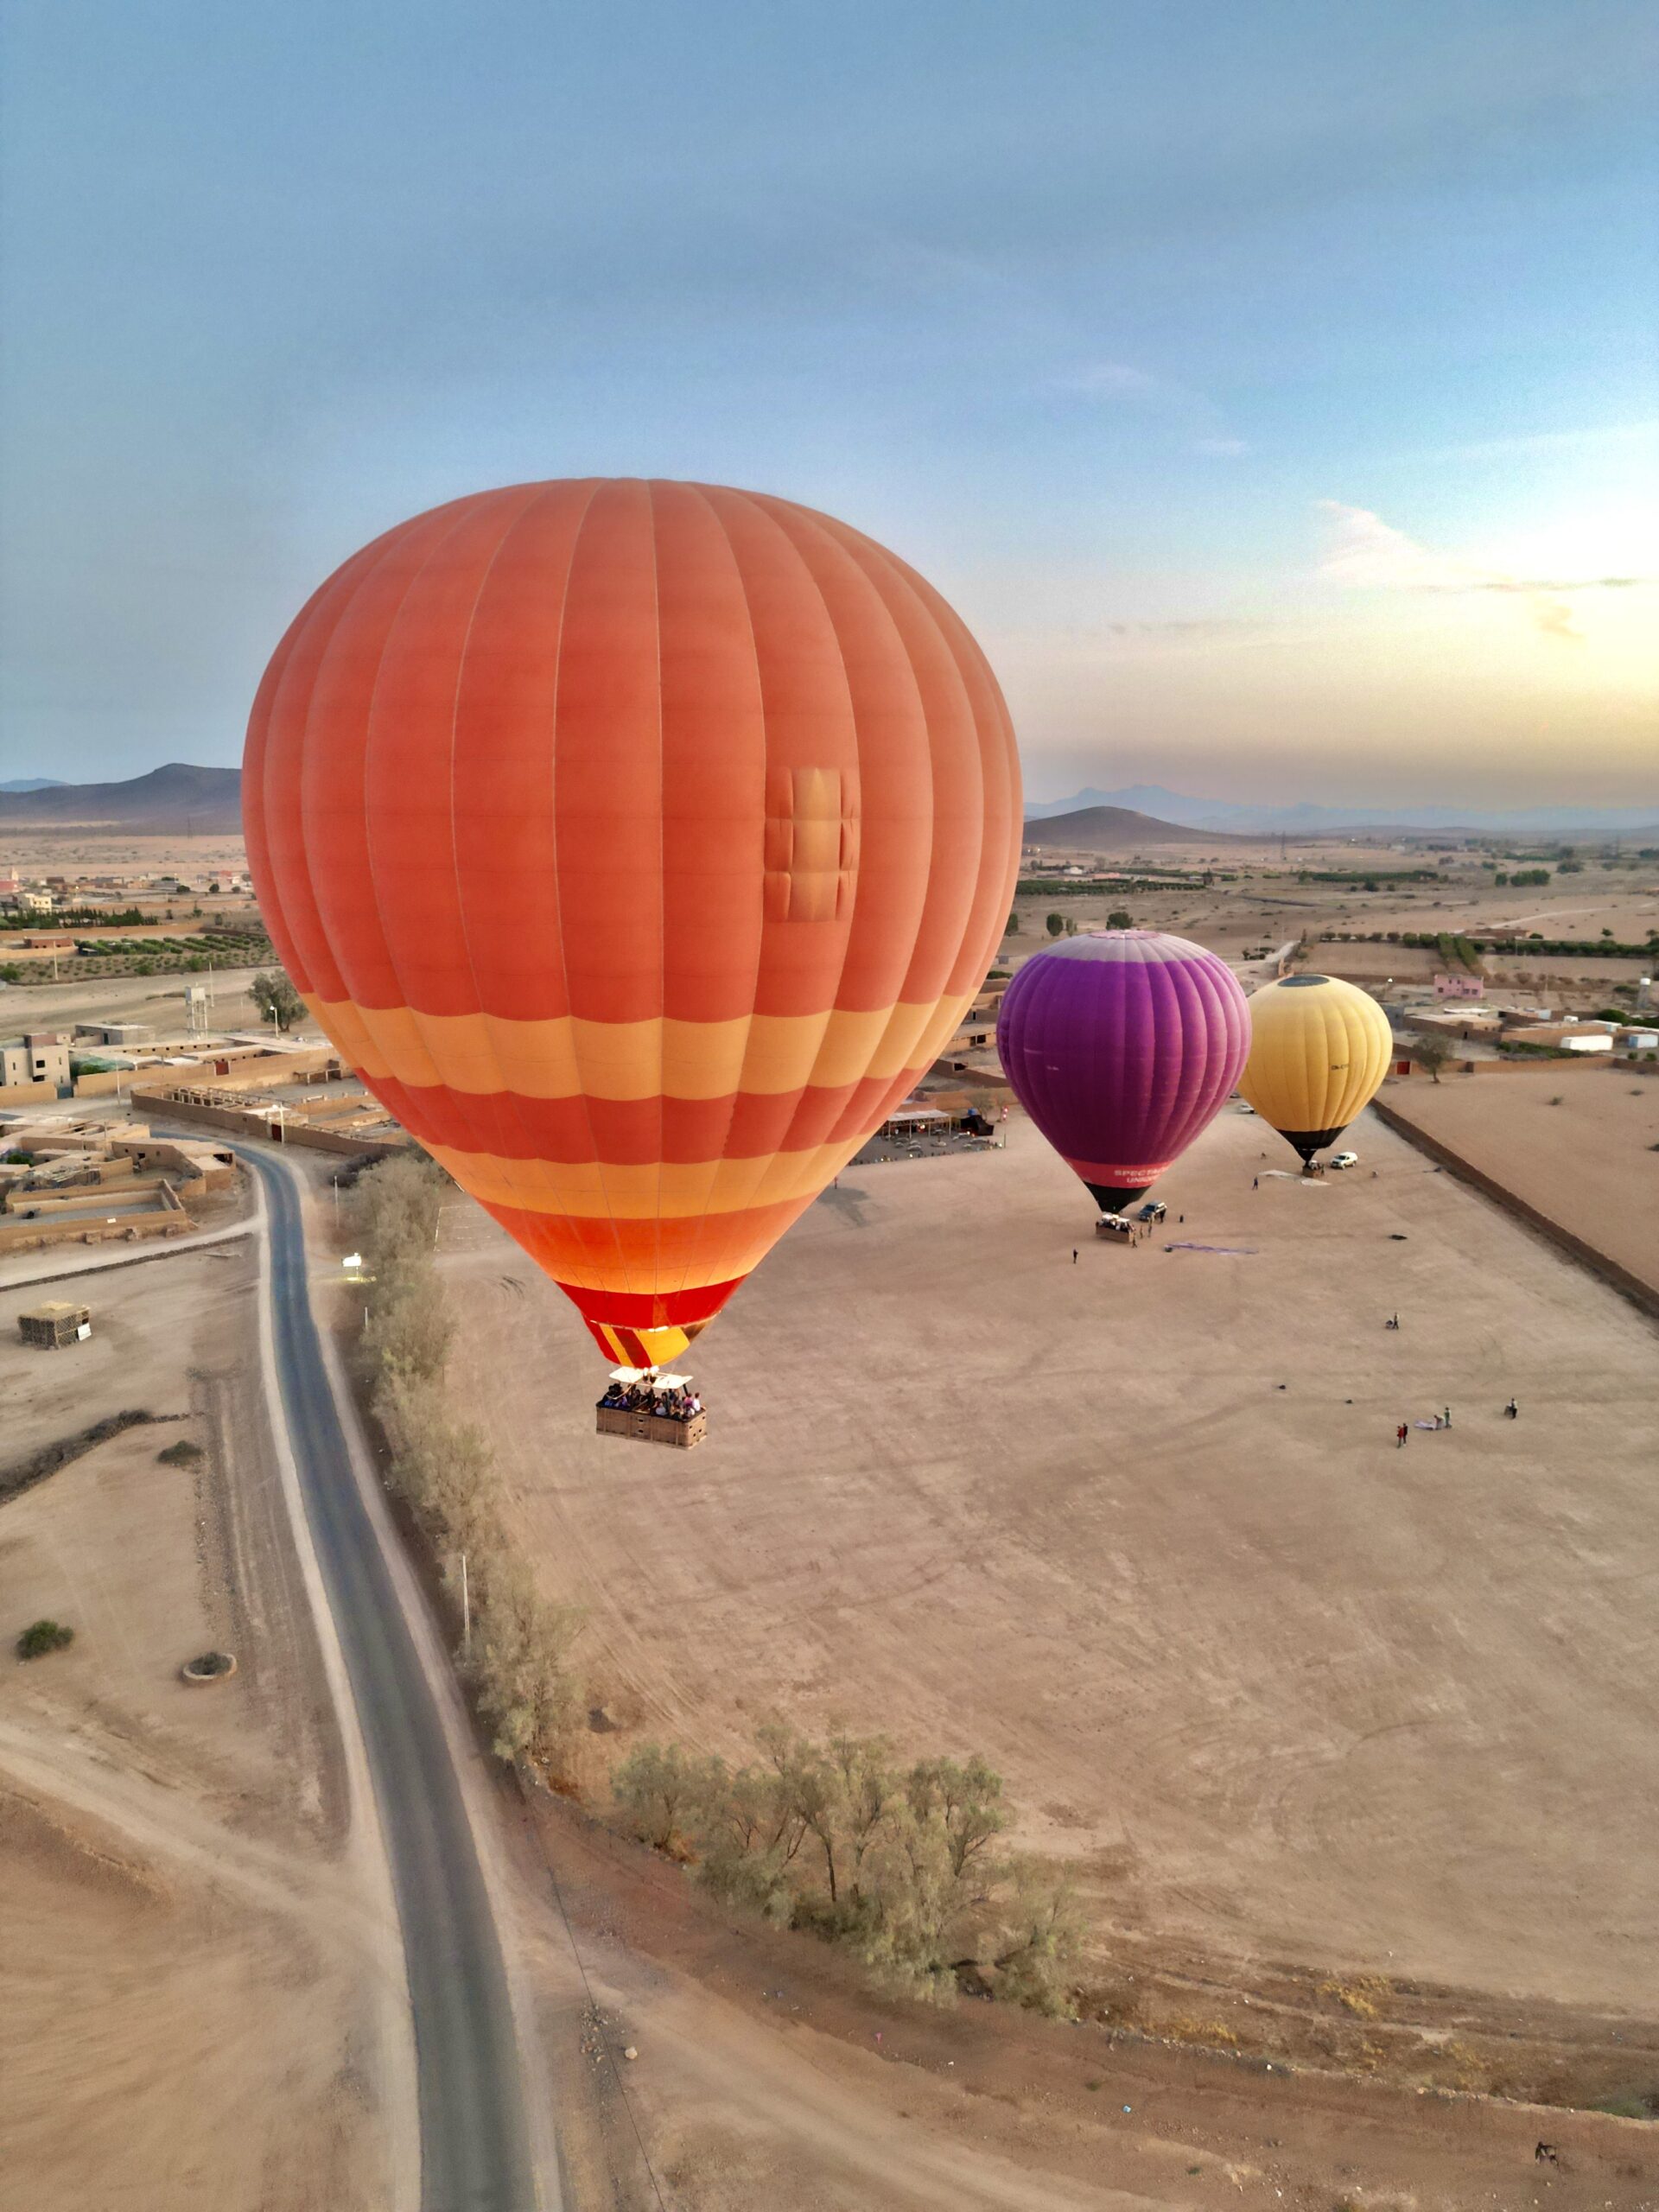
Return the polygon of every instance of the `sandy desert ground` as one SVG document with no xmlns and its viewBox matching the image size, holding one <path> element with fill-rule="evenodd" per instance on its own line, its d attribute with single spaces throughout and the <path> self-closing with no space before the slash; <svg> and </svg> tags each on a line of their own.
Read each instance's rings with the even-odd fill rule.
<svg viewBox="0 0 1659 2212">
<path fill-rule="evenodd" d="M 130 1405 L 166 1416 L 100 1446 L 0 1508 L 1 1784 L 7 1876 L 0 1889 L 0 1948 L 10 1971 L 0 2038 L 6 2122 L 0 2206 L 168 2207 L 168 2212 L 301 2212 L 384 2203 L 387 2183 L 385 2010 L 388 1974 L 402 1972 L 390 1910 L 347 1842 L 343 1760 L 270 1450 L 257 1414 L 252 1250 L 242 1241 L 86 1277 L 74 1287 L 95 1312 L 92 1342 L 49 1354 L 20 1345 L 14 1315 L 50 1289 L 0 1289 L 0 1382 L 7 1460 Z M 17 1630 L 43 1615 L 73 1625 L 73 1648 L 25 1665 L 11 1655 Z M 238 1675 L 206 1691 L 181 1681 L 181 1662 L 211 1647 L 235 1652 Z M 200 1470 L 158 1464 L 157 1449 L 184 1436 L 207 1449 Z"/>
<path fill-rule="evenodd" d="M 9 1033 L 16 1025 L 44 1029 L 67 1029 L 80 1022 L 123 1020 L 144 1024 L 157 1039 L 184 1036 L 187 1029 L 185 985 L 202 980 L 194 976 L 116 976 L 76 981 L 67 963 L 60 982 L 0 992 L 0 1027 Z M 259 1013 L 247 993 L 255 969 L 220 970 L 213 976 L 213 1024 L 217 1030 L 257 1030 L 262 1026 Z"/>
<path fill-rule="evenodd" d="M 600 1367 L 569 1309 L 473 1207 L 446 1212 L 446 1262 L 465 1313 L 455 1377 L 502 1455 L 526 1541 L 551 1590 L 587 1607 L 591 1669 L 627 1734 L 668 1732 L 734 1753 L 766 1712 L 887 1730 L 906 1749 L 982 1750 L 1007 1774 L 1033 1843 L 1071 1859 L 1106 1929 L 1172 1936 L 1219 1955 L 1301 1961 L 1594 2006 L 1645 2008 L 1656 1983 L 1658 1643 L 1637 1599 L 1656 1564 L 1648 1505 L 1656 1336 L 1632 1308 L 1369 1119 L 1355 1132 L 1363 1169 L 1311 1188 L 1270 1173 L 1291 1158 L 1253 1120 L 1230 1110 L 1167 1180 L 1165 1239 L 1129 1250 L 1093 1243 L 1088 1201 L 1020 1120 L 1006 1153 L 849 1171 L 794 1231 L 701 1345 L 696 1367 L 715 1408 L 710 1443 L 689 1459 L 590 1434 Z M 1452 1406 L 1452 1431 L 1394 1430 Z M 1500 1415 L 1511 1390 L 1527 1403 L 1520 1424 Z"/>
<path fill-rule="evenodd" d="M 1659 1292 L 1659 1079 L 1650 1071 L 1551 1063 L 1498 1075 L 1446 1075 L 1439 1084 L 1417 1082 L 1391 1085 L 1386 1096 L 1390 1108 L 1636 1276 Z"/>
<path fill-rule="evenodd" d="M 1614 866 L 1586 855 L 1580 871 L 1563 875 L 1554 869 L 1545 887 L 1499 886 L 1475 853 L 1459 852 L 1440 866 L 1438 855 L 1421 850 L 1351 847 L 1338 841 L 1279 849 L 1277 840 L 1211 853 L 1195 843 L 1160 849 L 1153 867 L 1211 868 L 1214 880 L 1143 890 L 1026 894 L 1018 900 L 1024 931 L 1040 932 L 1044 913 L 1053 908 L 1077 919 L 1080 927 L 1102 926 L 1110 907 L 1125 904 L 1147 925 L 1182 929 L 1232 955 L 1244 944 L 1279 942 L 1309 927 L 1483 932 L 1510 925 L 1554 937 L 1595 939 L 1605 927 L 1620 941 L 1640 942 L 1659 924 L 1659 861 Z M 1344 884 L 1299 880 L 1300 874 L 1372 869 L 1376 890 L 1364 890 L 1363 879 Z M 1050 874 L 1065 857 L 1027 855 L 1027 874 Z M 1407 884 L 1389 881 L 1390 874 L 1433 868 L 1435 880 Z M 1106 860 L 1131 872 L 1138 863 L 1114 854 Z"/>
</svg>

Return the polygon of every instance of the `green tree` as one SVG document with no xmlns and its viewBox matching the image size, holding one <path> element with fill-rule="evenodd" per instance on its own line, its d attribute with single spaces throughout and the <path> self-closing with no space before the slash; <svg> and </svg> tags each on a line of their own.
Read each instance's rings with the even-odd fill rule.
<svg viewBox="0 0 1659 2212">
<path fill-rule="evenodd" d="M 1107 928 L 1115 931 L 1127 930 L 1133 927 L 1133 918 L 1128 910 L 1118 908 L 1111 911 L 1107 917 Z"/>
<path fill-rule="evenodd" d="M 1046 928 L 1051 938 L 1058 938 L 1064 932 L 1065 925 L 1064 916 L 1057 912 L 1050 912 L 1046 918 Z"/>
<path fill-rule="evenodd" d="M 721 1787 L 728 1780 L 723 1763 L 715 1758 L 698 1761 L 677 1744 L 640 1743 L 612 1776 L 613 1796 L 629 1831 L 656 1849 L 672 1853 L 685 1851 L 724 1792 Z"/>
<path fill-rule="evenodd" d="M 1017 909 L 1010 911 L 1005 934 L 1018 934 L 1020 931 L 1020 917 Z"/>
<path fill-rule="evenodd" d="M 1071 2009 L 1071 1991 L 1085 1935 L 1085 1921 L 1078 1901 L 1068 1881 L 1033 1859 L 1021 1859 L 1008 1870 L 1011 1894 L 1001 1910 L 987 1962 L 995 1973 L 998 1993 L 1009 2001 L 1052 2014 L 1069 2015 Z"/>
<path fill-rule="evenodd" d="M 16 1649 L 20 1660 L 30 1660 L 68 1646 L 73 1641 L 73 1630 L 48 1618 L 37 1620 L 22 1632 L 16 1640 Z"/>
<path fill-rule="evenodd" d="M 303 1001 L 287 975 L 279 969 L 255 974 L 249 986 L 249 994 L 264 1019 L 271 1020 L 278 1031 L 286 1031 L 306 1013 Z"/>
<path fill-rule="evenodd" d="M 527 1561 L 503 1548 L 478 1561 L 475 1645 L 473 1664 L 479 1713 L 495 1730 L 493 1748 L 499 1758 L 550 1775 L 560 1770 L 575 1726 L 580 1702 L 569 1659 L 581 1618 L 575 1610 L 551 1605 L 541 1596 Z"/>
<path fill-rule="evenodd" d="M 1441 1071 L 1452 1057 L 1452 1046 L 1446 1037 L 1437 1033 L 1419 1032 L 1414 1033 L 1411 1048 L 1411 1056 L 1430 1073 L 1433 1084 L 1440 1083 Z"/>
</svg>

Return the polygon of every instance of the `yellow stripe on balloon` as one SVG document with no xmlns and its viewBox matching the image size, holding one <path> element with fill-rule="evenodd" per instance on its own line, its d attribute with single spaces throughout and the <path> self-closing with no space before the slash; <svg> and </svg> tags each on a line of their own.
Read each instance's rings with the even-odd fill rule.
<svg viewBox="0 0 1659 2212">
<path fill-rule="evenodd" d="M 602 1220 L 679 1219 L 744 1211 L 758 1203 L 781 1204 L 812 1198 L 865 1142 L 862 1133 L 850 1139 L 795 1152 L 692 1163 L 652 1162 L 640 1165 L 512 1159 L 434 1144 L 427 1148 L 462 1186 L 484 1204 L 530 1211 Z"/>
<path fill-rule="evenodd" d="M 410 1089 L 443 1086 L 462 1096 L 486 1096 L 506 1091 L 528 1098 L 554 1100 L 582 1096 L 618 1103 L 665 1096 L 689 1101 L 719 1099 L 737 1092 L 779 1096 L 808 1085 L 837 1088 L 867 1077 L 886 1082 L 926 1065 L 955 1027 L 972 994 L 950 993 L 939 1000 L 864 1011 L 837 1009 L 804 1015 L 752 1015 L 706 1024 L 662 1017 L 631 1023 L 608 1023 L 569 1017 L 519 1021 L 484 1013 L 441 1017 L 405 1007 L 376 1008 L 307 995 L 309 1011 L 355 1068 L 369 1081 L 390 1078 Z"/>
</svg>

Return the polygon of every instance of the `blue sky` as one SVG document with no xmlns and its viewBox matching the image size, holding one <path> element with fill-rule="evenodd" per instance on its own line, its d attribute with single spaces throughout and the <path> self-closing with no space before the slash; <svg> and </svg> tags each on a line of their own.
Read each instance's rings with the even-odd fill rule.
<svg viewBox="0 0 1659 2212">
<path fill-rule="evenodd" d="M 920 565 L 962 608 L 1005 681 L 1035 796 L 1143 778 L 1228 798 L 1624 802 L 1659 799 L 1653 505 L 1659 473 L 1659 16 L 1611 0 L 1229 5 L 556 5 L 550 0 L 226 6 L 221 0 L 13 0 L 6 16 L 0 287 L 7 773 L 130 774 L 170 758 L 232 762 L 263 661 L 315 582 L 371 534 L 431 502 L 494 481 L 597 472 L 693 476 L 766 487 L 841 513 Z"/>
</svg>

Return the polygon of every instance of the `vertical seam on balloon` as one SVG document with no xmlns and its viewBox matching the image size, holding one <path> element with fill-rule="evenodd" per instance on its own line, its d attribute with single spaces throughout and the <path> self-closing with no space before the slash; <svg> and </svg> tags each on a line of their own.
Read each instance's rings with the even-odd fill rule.
<svg viewBox="0 0 1659 2212">
<path fill-rule="evenodd" d="M 861 823 L 863 770 L 861 728 L 850 682 L 847 676 L 844 642 L 824 591 L 796 538 L 779 518 L 772 502 L 758 499 L 755 504 L 789 547 L 812 591 L 817 594 L 830 634 L 836 642 L 854 743 L 853 749 L 860 779 L 860 803 Z M 862 872 L 862 847 L 861 836 L 860 864 L 855 874 L 851 906 L 842 942 L 841 962 L 830 995 L 824 1034 L 828 1033 L 845 979 L 856 918 L 860 880 Z M 816 1053 L 789 1120 L 774 1151 L 774 1160 L 791 1150 L 790 1139 L 794 1135 L 806 1105 L 817 1058 Z M 836 543 L 830 533 L 823 530 L 805 510 L 796 509 L 785 502 L 776 502 L 793 518 L 801 519 L 810 531 L 830 542 L 835 550 L 857 569 L 846 548 Z M 872 585 L 872 593 L 894 631 L 895 638 L 907 668 L 910 659 L 890 613 Z M 923 728 L 927 729 L 926 715 L 923 711 Z M 765 1174 L 758 1189 L 765 1190 Z"/>
<path fill-rule="evenodd" d="M 936 873 L 938 780 L 934 756 L 935 727 L 928 710 L 914 660 L 901 628 L 877 578 L 858 556 L 861 550 L 875 555 L 881 575 L 899 587 L 937 632 L 940 626 L 931 609 L 910 584 L 907 577 L 874 542 L 853 531 L 843 534 L 825 519 L 801 509 L 822 536 L 830 541 L 868 584 L 874 600 L 892 629 L 915 696 L 928 769 L 927 872 L 917 912 L 916 927 L 903 972 L 896 988 L 893 1009 L 872 1052 L 872 1060 L 884 1056 L 889 1039 L 907 1018 L 900 1010 L 917 1001 L 911 988 L 914 961 L 924 924 L 928 918 Z M 948 967 L 943 988 L 928 1004 L 931 1007 L 950 998 Z M 977 747 L 977 723 L 965 685 L 962 687 L 969 723 L 974 726 Z M 908 1054 L 915 1044 L 906 1047 L 906 1063 L 894 1080 L 909 1077 Z M 846 957 L 851 948 L 850 928 L 843 956 L 842 976 L 844 979 Z M 960 685 L 960 674 L 947 647 L 946 655 Z M 882 1109 L 891 1105 L 890 1092 Z M 965 1000 L 957 1014 L 965 1010 Z M 857 736 L 857 722 L 855 715 L 855 732 Z M 918 1044 L 924 1030 L 914 1041 Z M 905 1080 L 906 1091 L 912 1086 Z"/>
<path fill-rule="evenodd" d="M 981 647 L 957 612 L 931 584 L 875 542 L 854 532 L 882 562 L 888 571 L 898 575 L 940 633 L 968 708 L 980 773 L 979 804 L 973 815 L 980 846 L 974 873 L 976 886 L 982 873 L 988 843 L 986 804 L 989 788 L 987 761 L 994 756 L 1000 760 L 1009 826 L 1020 821 L 1019 758 L 1010 716 L 995 677 Z M 990 914 L 997 932 L 985 946 L 985 963 L 988 966 L 1000 940 L 1007 907 L 1017 885 L 1020 842 L 1016 836 L 1011 858 L 1005 865 L 1002 901 Z M 972 664 L 985 680 L 995 712 L 995 729 L 988 732 L 982 721 L 963 664 Z"/>
<path fill-rule="evenodd" d="M 743 612 L 754 671 L 754 691 L 760 719 L 762 806 L 764 810 L 767 759 L 767 721 L 765 690 L 746 576 L 724 518 L 706 485 L 690 482 L 686 488 L 704 505 L 727 549 Z M 754 973 L 742 1054 L 738 1058 L 736 1077 L 724 1131 L 711 1157 L 716 1161 L 723 1158 L 731 1138 L 742 1089 L 749 1042 L 753 1035 L 754 1005 L 765 965 L 767 942 L 764 912 L 764 849 L 761 878 L 754 888 L 762 903 L 762 926 L 758 938 Z M 685 1245 L 685 1256 L 676 1287 L 677 1296 L 684 1290 L 703 1243 L 709 1216 L 707 1204 Z"/>
<path fill-rule="evenodd" d="M 369 691 L 364 716 L 364 743 L 361 768 L 365 848 L 369 880 L 381 944 L 404 1009 L 413 1016 L 407 988 L 382 912 L 375 859 L 375 820 L 369 801 L 376 705 L 391 641 L 414 593 L 441 552 L 466 525 L 469 511 L 466 503 L 457 503 L 460 509 L 449 528 L 438 532 L 406 582 L 404 590 L 381 634 L 374 675 Z M 440 1088 L 448 1091 L 418 1022 L 410 1023 Z"/>
<path fill-rule="evenodd" d="M 929 595 L 932 590 L 877 542 L 848 528 L 846 531 L 902 598 L 912 603 L 938 637 L 972 734 L 971 750 L 978 778 L 977 802 L 969 814 L 976 842 L 971 863 L 963 872 L 973 885 L 963 918 L 963 936 L 956 959 L 967 944 L 966 928 L 972 922 L 976 893 L 983 863 L 986 844 L 985 799 L 986 792 L 985 735 L 961 664 L 952 646 L 944 615 L 957 627 L 964 627 L 941 598 L 936 609 Z M 938 847 L 938 782 L 933 749 L 935 728 L 923 704 L 923 726 L 927 733 L 930 773 L 930 842 L 928 881 L 921 912 L 925 916 L 931 900 Z M 955 958 L 947 967 L 940 1000 L 957 999 L 958 1020 L 983 980 L 983 973 L 963 992 L 950 992 L 950 975 Z M 907 648 L 904 654 L 920 697 L 921 686 Z M 884 611 L 897 623 L 883 597 Z"/>
<path fill-rule="evenodd" d="M 483 1005 L 476 963 L 462 891 L 455 810 L 459 711 L 465 681 L 467 657 L 484 594 L 507 543 L 518 528 L 550 496 L 549 487 L 543 486 L 511 517 L 480 573 L 469 611 L 456 664 L 449 721 L 449 839 L 457 916 L 475 1004 L 481 1017 L 491 1064 L 495 1071 L 497 1096 L 510 1099 L 512 1116 L 527 1144 L 532 1141 L 518 1096 L 505 1081 L 493 1029 Z M 512 1156 L 498 1152 L 506 1172 L 505 1179 L 510 1190 L 515 1189 Z"/>
<path fill-rule="evenodd" d="M 385 537 L 383 557 L 368 567 L 359 580 L 319 659 L 307 700 L 301 747 L 300 812 L 302 835 L 305 808 L 304 773 L 308 763 L 318 687 L 323 669 L 337 639 L 339 632 L 356 598 L 403 543 L 410 530 L 427 517 L 417 517 Z M 406 583 L 403 595 L 382 632 L 374 677 L 365 716 L 361 794 L 365 844 L 372 893 L 374 890 L 372 849 L 366 791 L 370 728 L 373 700 L 385 660 L 387 641 L 417 576 L 423 572 L 431 550 L 428 550 Z M 348 982 L 337 950 L 334 935 L 319 902 L 317 910 L 318 932 L 327 945 L 333 965 L 353 1006 L 360 1007 L 357 989 Z M 380 941 L 396 975 L 378 915 L 377 897 L 376 922 Z M 451 531 L 437 532 L 435 543 L 442 543 Z M 459 515 L 449 529 L 459 526 Z"/>
<path fill-rule="evenodd" d="M 563 598 L 561 601 L 551 691 L 552 741 L 549 751 L 549 768 L 554 785 L 551 818 L 554 823 L 553 857 L 553 889 L 557 909 L 559 954 L 565 1004 L 572 1011 L 563 887 L 560 879 L 557 829 L 557 762 L 560 690 L 568 611 L 581 540 L 604 485 L 602 480 L 595 480 L 573 535 Z M 573 1019 L 573 1049 L 578 1087 L 600 1191 L 626 1293 L 631 1294 L 632 1287 L 626 1248 L 611 1207 L 609 1192 L 602 1173 L 591 1101 L 575 1042 L 576 1033 Z"/>
<path fill-rule="evenodd" d="M 251 781 L 264 874 L 269 877 L 270 901 L 275 909 L 282 938 L 293 957 L 294 942 L 275 868 L 270 865 L 270 814 L 265 789 L 270 751 L 270 727 L 277 701 L 298 641 L 295 633 L 301 623 L 308 623 L 321 592 L 317 593 L 283 638 L 272 657 L 272 666 L 279 655 L 282 661 L 270 690 L 257 734 L 257 774 Z M 246 756 L 256 742 L 252 714 L 245 743 L 244 784 L 250 783 L 246 776 Z M 254 712 L 259 709 L 257 696 Z M 245 802 L 245 821 L 248 811 Z"/>
<path fill-rule="evenodd" d="M 306 846 L 303 801 L 303 776 L 315 681 L 334 637 L 359 589 L 377 564 L 364 557 L 377 545 L 389 551 L 391 539 L 402 534 L 400 529 L 386 532 L 355 559 L 363 560 L 362 572 L 345 588 L 333 611 L 332 622 L 319 653 L 294 741 L 296 756 L 295 791 L 292 831 L 302 874 L 305 870 Z M 269 734 L 289 669 L 286 665 L 274 691 L 267 719 L 266 739 L 261 765 L 261 808 L 266 826 L 268 861 L 270 858 L 270 826 L 273 811 L 269 800 L 272 754 Z M 306 622 L 307 632 L 321 615 L 331 585 L 340 578 L 340 570 L 313 594 L 299 620 Z M 277 871 L 271 866 L 272 888 L 291 944 L 296 937 L 287 905 L 283 901 Z M 338 962 L 315 899 L 312 900 L 316 933 L 338 975 Z M 341 569 L 350 570 L 353 562 L 347 561 Z M 317 979 L 309 977 L 314 990 Z M 301 640 L 295 638 L 296 652 Z"/>
<path fill-rule="evenodd" d="M 658 897 L 659 916 L 658 1003 L 659 1066 L 655 1110 L 658 1122 L 656 1197 L 653 1217 L 653 1242 L 651 1274 L 652 1295 L 659 1295 L 662 1288 L 662 1200 L 665 1122 L 664 1109 L 668 934 L 667 901 L 666 769 L 662 646 L 660 558 L 654 482 L 645 480 L 652 591 L 652 632 L 655 651 L 658 749 Z"/>
</svg>

